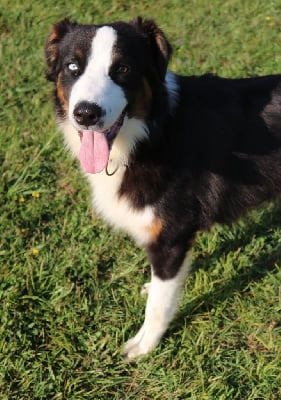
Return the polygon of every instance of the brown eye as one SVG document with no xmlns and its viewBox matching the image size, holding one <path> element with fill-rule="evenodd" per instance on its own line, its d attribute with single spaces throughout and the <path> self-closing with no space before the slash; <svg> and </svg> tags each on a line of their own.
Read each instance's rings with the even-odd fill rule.
<svg viewBox="0 0 281 400">
<path fill-rule="evenodd" d="M 117 68 L 117 72 L 119 73 L 126 74 L 130 72 L 130 68 L 129 66 L 124 64 L 120 64 Z"/>
</svg>

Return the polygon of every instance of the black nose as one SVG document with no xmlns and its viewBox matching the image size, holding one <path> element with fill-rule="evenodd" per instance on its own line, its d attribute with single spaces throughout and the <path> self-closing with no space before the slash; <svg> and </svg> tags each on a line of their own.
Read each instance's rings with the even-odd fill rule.
<svg viewBox="0 0 281 400">
<path fill-rule="evenodd" d="M 75 119 L 79 125 L 82 125 L 87 127 L 92 126 L 97 124 L 99 120 L 102 115 L 102 111 L 101 107 L 94 103 L 84 101 L 79 103 L 75 106 L 73 113 Z"/>
</svg>

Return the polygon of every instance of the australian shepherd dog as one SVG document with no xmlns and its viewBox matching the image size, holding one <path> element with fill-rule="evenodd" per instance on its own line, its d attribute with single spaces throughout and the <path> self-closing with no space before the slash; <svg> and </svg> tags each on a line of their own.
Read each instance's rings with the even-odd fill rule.
<svg viewBox="0 0 281 400">
<path fill-rule="evenodd" d="M 54 24 L 48 37 L 45 50 L 48 69 L 47 78 L 55 83 L 54 100 L 58 124 L 64 135 L 66 145 L 78 159 L 91 187 L 93 205 L 99 214 L 115 228 L 122 229 L 131 235 L 137 243 L 145 247 L 152 272 L 151 282 L 145 285 L 147 300 L 144 322 L 137 334 L 125 344 L 124 354 L 129 359 L 146 354 L 156 347 L 176 312 L 185 279 L 191 269 L 191 250 L 198 231 L 207 230 L 215 223 L 231 223 L 250 209 L 270 199 L 276 198 L 281 193 L 281 75 L 276 75 L 239 79 L 226 79 L 211 75 L 197 76 L 181 76 L 167 70 L 172 49 L 165 35 L 153 21 L 138 18 L 128 23 L 124 22 L 96 25 L 83 25 L 65 20 Z"/>
</svg>

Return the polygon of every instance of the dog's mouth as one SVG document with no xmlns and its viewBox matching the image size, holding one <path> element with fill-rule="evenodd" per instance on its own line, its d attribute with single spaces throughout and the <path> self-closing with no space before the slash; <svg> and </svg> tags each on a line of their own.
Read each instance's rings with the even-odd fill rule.
<svg viewBox="0 0 281 400">
<path fill-rule="evenodd" d="M 85 172 L 93 174 L 98 173 L 104 170 L 108 163 L 110 150 L 113 141 L 116 137 L 120 130 L 123 124 L 126 113 L 126 107 L 116 121 L 111 127 L 103 131 L 85 130 L 79 132 L 81 142 L 80 155 L 80 162 L 82 167 Z"/>
</svg>

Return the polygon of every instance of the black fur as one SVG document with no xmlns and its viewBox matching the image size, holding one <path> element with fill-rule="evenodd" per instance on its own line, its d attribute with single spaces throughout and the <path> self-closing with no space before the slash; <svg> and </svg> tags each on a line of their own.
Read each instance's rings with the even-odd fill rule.
<svg viewBox="0 0 281 400">
<path fill-rule="evenodd" d="M 132 160 L 133 167 L 128 169 L 121 187 L 121 195 L 127 195 L 136 207 L 142 207 L 146 204 L 153 204 L 159 215 L 165 222 L 165 226 L 157 242 L 148 248 L 149 256 L 158 275 L 163 278 L 172 278 L 176 273 L 186 252 L 192 244 L 196 231 L 209 229 L 214 223 L 231 223 L 250 209 L 268 200 L 276 198 L 281 193 L 281 75 L 256 78 L 231 80 L 211 76 L 195 77 L 178 77 L 180 90 L 179 102 L 173 117 L 167 117 L 162 127 L 162 136 L 154 143 L 141 146 Z"/>
<path fill-rule="evenodd" d="M 225 79 L 213 76 L 191 77 L 177 76 L 179 90 L 177 104 L 172 114 L 169 109 L 167 92 L 164 82 L 167 66 L 171 53 L 171 47 L 161 30 L 152 22 L 139 19 L 129 24 L 119 22 L 111 25 L 117 30 L 119 55 L 135 66 L 134 75 L 119 82 L 114 70 L 111 71 L 112 77 L 124 90 L 128 99 L 128 116 L 136 114 L 136 95 L 143 91 L 143 77 L 147 81 L 152 93 L 152 101 L 148 104 L 144 118 L 149 130 L 150 140 L 139 143 L 131 157 L 119 190 L 119 197 L 127 197 L 134 209 L 141 209 L 147 205 L 152 205 L 163 224 L 161 231 L 154 242 L 147 246 L 148 255 L 156 274 L 163 279 L 170 279 L 176 275 L 187 252 L 192 245 L 197 231 L 209 229 L 215 223 L 231 223 L 250 209 L 279 196 L 281 191 L 281 75 L 242 79 Z M 65 22 L 56 25 L 57 36 L 51 34 L 46 47 L 46 53 L 49 69 L 48 78 L 55 81 L 64 60 L 77 46 L 86 53 L 95 32 L 95 26 L 82 26 Z M 57 114 L 61 118 L 66 118 L 60 97 L 56 97 Z M 65 76 L 63 82 L 66 92 L 76 78 Z"/>
</svg>

